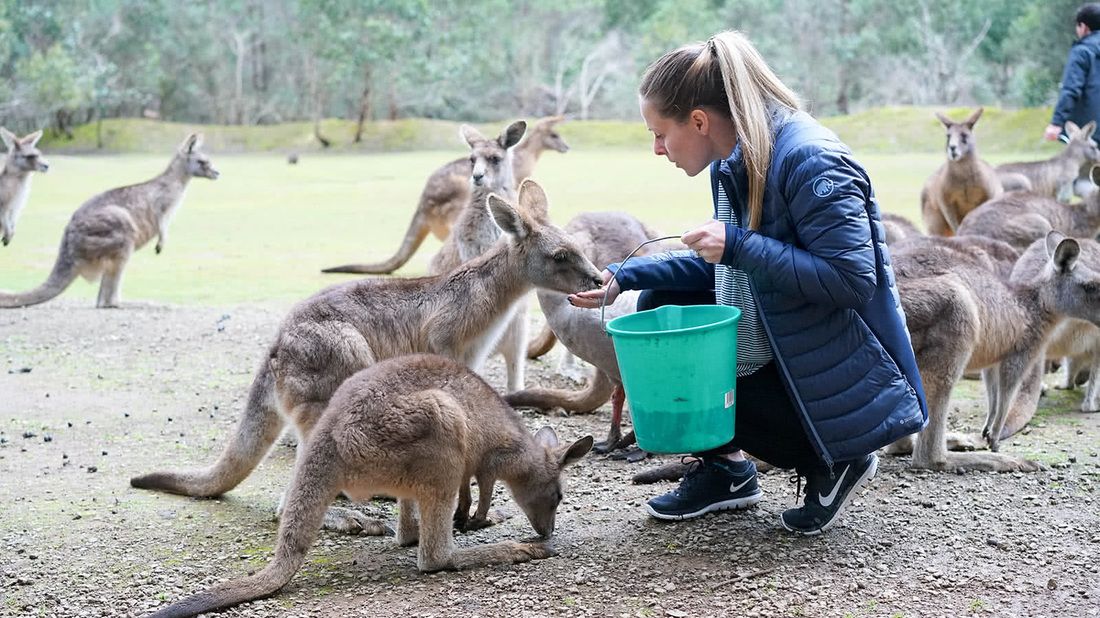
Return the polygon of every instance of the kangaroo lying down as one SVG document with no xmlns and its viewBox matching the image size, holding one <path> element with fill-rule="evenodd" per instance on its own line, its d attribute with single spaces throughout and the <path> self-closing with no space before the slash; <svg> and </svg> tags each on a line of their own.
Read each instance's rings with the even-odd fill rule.
<svg viewBox="0 0 1100 618">
<path fill-rule="evenodd" d="M 289 421 L 298 432 L 299 455 L 333 394 L 344 380 L 362 369 L 387 358 L 416 353 L 441 354 L 471 367 L 481 365 L 495 338 L 489 336 L 515 300 L 536 286 L 565 291 L 594 288 L 601 283 L 599 273 L 562 230 L 546 221 L 546 197 L 538 185 L 529 180 L 521 186 L 518 210 L 493 195 L 488 204 L 506 236 L 487 253 L 444 275 L 414 279 L 364 279 L 333 286 L 298 304 L 283 322 L 254 379 L 241 420 L 216 463 L 202 470 L 156 472 L 132 478 L 131 486 L 199 497 L 219 496 L 240 484 L 255 468 Z M 378 524 L 354 510 L 334 508 L 330 511 L 324 527 L 351 532 L 373 532 Z"/>
<path fill-rule="evenodd" d="M 544 542 L 503 541 L 469 548 L 455 548 L 451 524 L 461 489 L 474 476 L 490 491 L 496 479 L 503 481 L 539 536 L 546 540 L 555 528 L 556 511 L 563 497 L 560 475 L 564 467 L 581 459 L 593 445 L 591 435 L 562 446 L 550 426 L 529 435 L 520 418 L 480 377 L 449 359 L 432 355 L 412 355 L 380 362 L 353 375 L 336 390 L 296 466 L 272 561 L 259 573 L 220 585 L 177 602 L 152 614 L 156 618 L 192 616 L 272 595 L 285 585 L 302 565 L 330 503 L 340 491 L 357 500 L 381 491 L 399 498 L 397 541 L 401 546 L 417 545 L 417 567 L 422 572 L 470 568 L 496 563 L 517 563 L 554 556 L 555 552 Z"/>
</svg>

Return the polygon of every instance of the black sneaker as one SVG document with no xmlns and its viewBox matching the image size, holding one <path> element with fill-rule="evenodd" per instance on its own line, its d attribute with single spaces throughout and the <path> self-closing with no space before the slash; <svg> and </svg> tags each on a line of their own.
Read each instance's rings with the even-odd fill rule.
<svg viewBox="0 0 1100 618">
<path fill-rule="evenodd" d="M 857 489 L 874 476 L 877 470 L 877 456 L 873 453 L 861 459 L 835 463 L 832 476 L 824 466 L 813 469 L 807 474 L 806 493 L 803 506 L 786 510 L 781 515 L 781 524 L 789 531 L 804 535 L 818 535 L 831 527 L 854 497 Z"/>
<path fill-rule="evenodd" d="M 756 478 L 756 467 L 751 461 L 733 462 L 719 457 L 685 458 L 684 462 L 690 464 L 678 488 L 673 491 L 649 500 L 645 508 L 652 517 L 665 520 L 681 520 L 695 518 L 709 512 L 747 508 L 757 503 L 762 497 Z"/>
</svg>

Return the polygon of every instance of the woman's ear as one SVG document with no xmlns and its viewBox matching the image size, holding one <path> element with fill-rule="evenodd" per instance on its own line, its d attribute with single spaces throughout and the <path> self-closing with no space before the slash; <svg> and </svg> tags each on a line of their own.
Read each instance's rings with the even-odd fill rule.
<svg viewBox="0 0 1100 618">
<path fill-rule="evenodd" d="M 688 121 L 691 127 L 695 129 L 700 135 L 708 135 L 710 128 L 710 119 L 707 112 L 700 108 L 696 108 L 690 113 Z"/>
</svg>

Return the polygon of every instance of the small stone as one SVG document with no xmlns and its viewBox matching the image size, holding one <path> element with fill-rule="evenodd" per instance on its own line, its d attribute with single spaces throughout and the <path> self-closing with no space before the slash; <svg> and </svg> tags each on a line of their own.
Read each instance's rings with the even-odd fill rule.
<svg viewBox="0 0 1100 618">
<path fill-rule="evenodd" d="M 95 466 L 90 466 L 87 468 L 87 472 L 89 473 L 93 473 L 97 472 L 98 468 Z"/>
</svg>

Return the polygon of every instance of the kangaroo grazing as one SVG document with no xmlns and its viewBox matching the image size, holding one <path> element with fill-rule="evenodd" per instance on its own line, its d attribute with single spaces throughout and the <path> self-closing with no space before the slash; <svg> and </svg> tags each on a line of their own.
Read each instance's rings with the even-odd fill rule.
<svg viewBox="0 0 1100 618">
<path fill-rule="evenodd" d="M 1051 229 L 1073 237 L 1094 237 L 1100 230 L 1100 193 L 1092 193 L 1080 202 L 1064 204 L 1051 198 L 1026 192 L 1009 192 L 998 198 L 990 201 L 970 213 L 957 231 L 958 235 L 978 235 L 1003 240 L 1022 252 L 1036 240 L 1044 238 Z M 1100 182 L 1100 166 L 1094 166 L 1089 173 L 1093 183 Z"/>
<path fill-rule="evenodd" d="M 367 499 L 379 491 L 399 498 L 397 541 L 400 546 L 417 545 L 417 569 L 422 572 L 466 569 L 498 563 L 517 563 L 554 556 L 555 552 L 545 541 L 527 542 L 504 541 L 467 548 L 455 547 L 451 519 L 458 503 L 460 487 L 476 476 L 482 489 L 501 479 L 539 536 L 546 540 L 555 528 L 556 511 L 563 498 L 562 469 L 582 458 L 592 446 L 591 435 L 562 446 L 550 426 L 530 435 L 519 416 L 479 377 L 449 359 L 431 355 L 413 355 L 382 361 L 353 375 L 337 389 L 297 464 L 271 562 L 258 573 L 220 585 L 177 602 L 152 614 L 156 618 L 193 616 L 272 595 L 287 584 L 300 567 L 316 537 L 328 505 L 341 491 L 354 499 Z"/>
<path fill-rule="evenodd" d="M 397 253 L 385 261 L 372 264 L 353 264 L 323 269 L 327 273 L 389 274 L 404 265 L 416 251 L 430 232 L 443 242 L 450 234 L 452 227 L 471 198 L 470 180 L 474 167 L 472 158 L 461 158 L 453 161 L 438 169 L 430 175 L 419 199 L 416 211 Z M 513 150 L 513 166 L 514 178 L 517 183 L 530 177 L 542 153 L 548 150 L 564 153 L 569 150 L 569 146 L 554 127 L 564 119 L 560 115 L 538 120 Z"/>
<path fill-rule="evenodd" d="M 197 497 L 218 496 L 232 489 L 251 473 L 289 421 L 298 433 L 299 454 L 337 387 L 349 376 L 381 360 L 407 354 L 432 353 L 454 359 L 469 367 L 480 366 L 492 348 L 483 335 L 506 317 L 508 308 L 535 286 L 564 292 L 599 287 L 600 274 L 563 230 L 548 223 L 545 193 L 531 180 L 520 187 L 518 209 L 493 195 L 488 202 L 496 222 L 508 235 L 491 250 L 446 274 L 412 279 L 363 279 L 330 287 L 299 303 L 285 318 L 254 378 L 242 418 L 216 463 L 201 470 L 156 472 L 130 479 L 133 487 L 167 491 Z M 374 530 L 377 525 L 354 510 L 333 508 L 326 517 L 325 528 L 346 531 Z"/>
<path fill-rule="evenodd" d="M 123 272 L 132 254 L 156 236 L 156 254 L 162 253 L 167 237 L 168 224 L 183 200 L 187 186 L 193 176 L 216 180 L 219 175 L 207 156 L 200 151 L 202 137 L 193 133 L 181 144 L 166 170 L 156 177 L 144 183 L 113 189 L 94 196 L 77 209 L 66 226 L 56 261 L 46 282 L 34 290 L 18 294 L 0 294 L 0 308 L 21 307 L 45 302 L 59 295 L 80 275 L 92 281 L 102 277 L 96 306 L 102 308 L 118 307 Z"/>
<path fill-rule="evenodd" d="M 1008 163 L 997 166 L 995 170 L 1003 186 L 1006 191 L 1021 190 L 1056 199 L 1061 202 L 1068 203 L 1074 194 L 1075 184 L 1083 168 L 1091 168 L 1092 164 L 1100 162 L 1100 150 L 1092 139 L 1096 126 L 1096 121 L 1091 121 L 1082 128 L 1069 120 L 1064 127 L 1070 140 L 1064 149 L 1049 159 L 1041 161 Z"/>
<path fill-rule="evenodd" d="M 19 138 L 4 127 L 0 127 L 0 136 L 5 146 L 7 153 L 0 171 L 0 241 L 5 247 L 9 244 L 14 235 L 18 218 L 28 199 L 30 193 L 32 172 L 47 172 L 49 165 L 36 145 L 42 135 L 41 130 Z"/>
<path fill-rule="evenodd" d="M 966 120 L 958 124 L 937 111 L 936 116 L 947 129 L 946 155 L 948 160 L 927 179 L 921 193 L 921 207 L 924 226 L 930 235 L 951 236 L 969 212 L 988 200 L 996 198 L 1003 193 L 1003 188 L 992 166 L 979 158 L 973 128 L 985 108 L 979 108 Z"/>
<path fill-rule="evenodd" d="M 945 437 L 950 392 L 965 371 L 981 369 L 988 397 L 988 413 L 982 433 L 993 452 L 998 450 L 1011 403 L 1017 398 L 1022 383 L 1039 374 L 1043 347 L 1057 323 L 1068 316 L 1100 323 L 1100 263 L 1090 250 L 1082 252 L 1081 246 L 1096 241 L 1068 238 L 1057 232 L 1050 232 L 1045 239 L 1036 242 L 1021 259 L 1034 252 L 1046 257 L 1044 265 L 1031 278 L 1021 277 L 1010 283 L 993 276 L 974 261 L 968 263 L 956 255 L 956 267 L 946 274 L 913 278 L 898 275 L 900 295 L 929 406 L 930 422 L 916 439 L 912 463 L 913 467 L 940 470 L 1030 471 L 1039 468 L 1036 463 L 998 453 L 947 453 Z"/>
</svg>

